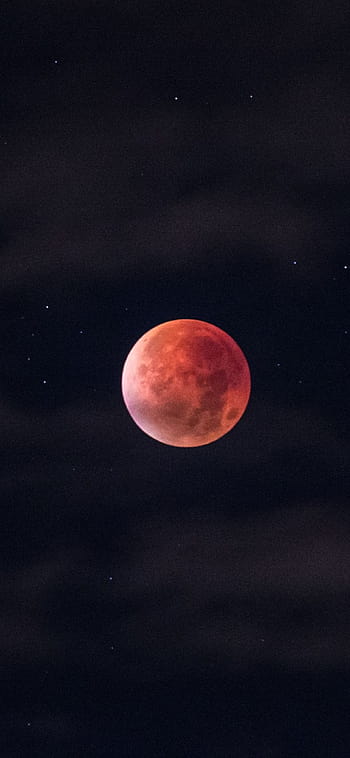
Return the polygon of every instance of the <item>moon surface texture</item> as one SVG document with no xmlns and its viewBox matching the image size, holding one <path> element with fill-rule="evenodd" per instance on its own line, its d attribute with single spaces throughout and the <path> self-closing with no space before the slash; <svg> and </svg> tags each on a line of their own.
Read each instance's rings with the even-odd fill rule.
<svg viewBox="0 0 350 758">
<path fill-rule="evenodd" d="M 227 333 L 210 323 L 193 319 L 178 319 L 159 324 L 145 333 L 133 346 L 126 359 L 122 374 L 122 394 L 127 408 L 133 420 L 146 434 L 163 443 L 179 447 L 194 447 L 208 444 L 223 436 L 235 426 L 245 411 L 250 396 L 251 382 L 248 363 L 240 347 Z"/>
</svg>

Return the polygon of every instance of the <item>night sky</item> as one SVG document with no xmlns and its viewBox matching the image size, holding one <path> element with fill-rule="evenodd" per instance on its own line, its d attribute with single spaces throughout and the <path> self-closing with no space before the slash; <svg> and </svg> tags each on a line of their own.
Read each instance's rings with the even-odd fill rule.
<svg viewBox="0 0 350 758">
<path fill-rule="evenodd" d="M 0 758 L 348 758 L 350 751 L 350 547 L 349 479 L 350 89 L 349 64 L 350 5 L 346 0 L 276 2 L 167 0 L 3 0 L 1 8 L 1 86 L 0 345 L 1 475 Z M 235 428 L 216 442 L 196 448 L 177 448 L 159 443 L 142 432 L 128 414 L 120 390 L 122 368 L 129 350 L 142 334 L 161 322 L 183 317 L 212 322 L 232 336 L 244 351 L 251 369 L 252 393 L 246 412 Z"/>
</svg>

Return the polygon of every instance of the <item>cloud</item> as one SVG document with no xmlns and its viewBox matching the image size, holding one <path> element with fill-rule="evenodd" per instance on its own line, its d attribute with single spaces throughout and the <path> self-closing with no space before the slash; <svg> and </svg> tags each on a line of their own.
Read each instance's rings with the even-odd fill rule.
<svg viewBox="0 0 350 758">
<path fill-rule="evenodd" d="M 2 291 L 34 287 L 37 281 L 97 281 L 143 278 L 151 268 L 155 276 L 170 275 L 206 264 L 208 255 L 215 249 L 216 263 L 220 267 L 257 255 L 274 269 L 275 276 L 289 277 L 292 260 L 298 259 L 293 276 L 310 278 L 310 269 L 315 286 L 332 259 L 337 225 L 344 225 L 340 204 L 335 212 L 331 199 L 348 181 L 350 167 L 344 157 L 348 138 L 345 125 L 344 84 L 336 66 L 328 65 L 299 79 L 291 77 L 273 102 L 267 97 L 253 105 L 217 106 L 213 117 L 188 104 L 176 110 L 170 105 L 123 109 L 114 102 L 103 106 L 103 121 L 73 108 L 68 131 L 62 116 L 48 131 L 48 115 L 27 119 L 25 133 L 18 125 L 8 147 L 9 162 L 3 173 L 8 195 L 2 209 L 5 236 L 8 241 L 2 253 Z"/>
<path fill-rule="evenodd" d="M 346 665 L 347 640 L 350 620 L 345 599 L 349 590 L 347 538 L 349 523 L 343 511 L 326 504 L 310 503 L 283 509 L 273 509 L 271 513 L 224 521 L 220 518 L 197 518 L 177 525 L 160 520 L 158 525 L 143 522 L 134 539 L 134 551 L 123 572 L 130 611 L 121 621 L 121 649 L 131 655 L 131 645 L 153 661 L 175 657 L 186 665 L 186 661 L 196 661 L 198 665 L 209 659 L 219 668 L 228 669 L 257 664 L 269 664 L 294 668 L 339 667 Z"/>
<path fill-rule="evenodd" d="M 42 664 L 54 654 L 55 664 L 72 656 L 81 663 L 93 659 L 97 671 L 105 666 L 107 651 L 113 643 L 117 660 L 133 676 L 135 660 L 148 672 L 173 668 L 213 666 L 218 670 L 238 670 L 255 665 L 271 665 L 292 670 L 330 670 L 346 668 L 350 618 L 347 604 L 350 571 L 348 549 L 349 520 L 345 508 L 325 503 L 310 502 L 283 508 L 276 507 L 269 513 L 227 518 L 196 513 L 175 522 L 168 514 L 136 521 L 129 536 L 129 549 L 121 562 L 117 552 L 111 570 L 113 582 L 96 569 L 96 558 L 85 550 L 58 552 L 8 575 L 2 570 L 3 620 L 0 634 L 3 656 L 11 655 L 21 666 Z M 104 619 L 103 628 L 98 624 L 94 607 Z"/>
</svg>

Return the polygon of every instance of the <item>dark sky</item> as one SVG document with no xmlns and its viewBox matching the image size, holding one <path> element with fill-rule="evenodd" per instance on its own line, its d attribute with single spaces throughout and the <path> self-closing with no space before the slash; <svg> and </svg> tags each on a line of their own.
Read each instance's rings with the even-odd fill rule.
<svg viewBox="0 0 350 758">
<path fill-rule="evenodd" d="M 2 456 L 0 554 L 1 758 L 348 758 L 350 689 L 349 340 L 350 77 L 348 63 L 350 8 L 348 1 L 240 2 L 69 0 L 2 0 L 1 13 L 1 344 L 0 395 Z M 165 446 L 142 433 L 129 416 L 120 393 L 121 368 L 135 340 L 156 324 L 176 318 L 202 318 L 229 332 L 245 352 L 252 374 L 252 395 L 245 415 L 232 431 L 213 444 L 190 449 Z"/>
</svg>

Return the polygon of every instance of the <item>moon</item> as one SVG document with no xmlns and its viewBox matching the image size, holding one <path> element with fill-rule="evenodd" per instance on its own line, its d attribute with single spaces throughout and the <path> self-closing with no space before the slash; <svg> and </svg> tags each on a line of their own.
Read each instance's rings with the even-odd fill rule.
<svg viewBox="0 0 350 758">
<path fill-rule="evenodd" d="M 248 403 L 251 389 L 250 369 L 244 354 L 238 344 L 226 332 L 210 323 L 194 319 L 178 319 L 159 324 L 145 333 L 134 345 L 127 356 L 122 373 L 122 395 L 130 416 L 141 430 L 159 442 L 176 447 L 194 447 L 206 445 L 220 438 L 234 427 L 242 416 Z"/>
</svg>

